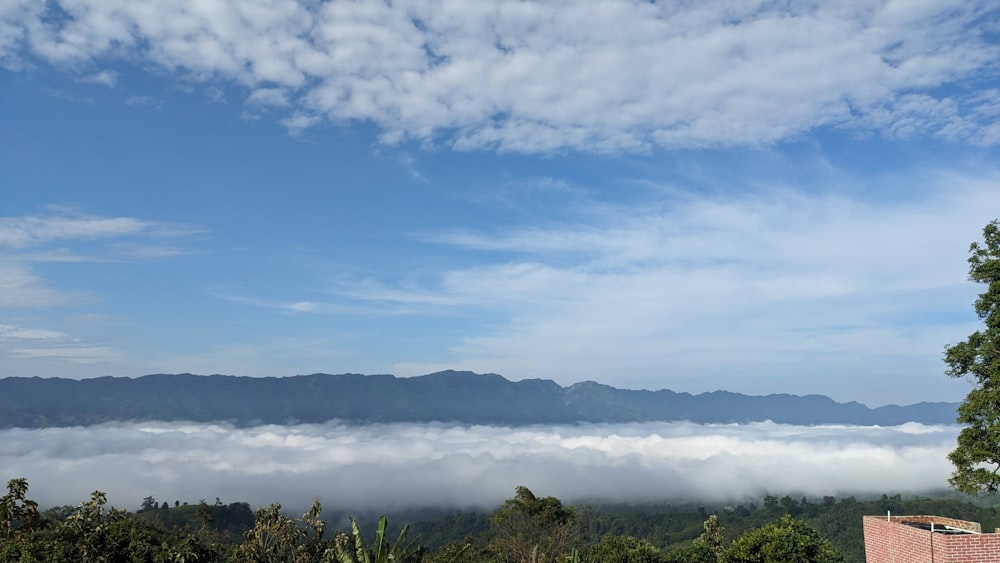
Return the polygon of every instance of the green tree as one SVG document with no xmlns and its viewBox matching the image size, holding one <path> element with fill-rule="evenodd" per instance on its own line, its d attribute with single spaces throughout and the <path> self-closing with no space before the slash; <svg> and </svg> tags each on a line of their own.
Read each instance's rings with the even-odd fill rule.
<svg viewBox="0 0 1000 563">
<path fill-rule="evenodd" d="M 321 517 L 322 507 L 319 498 L 314 498 L 309 510 L 302 516 L 304 542 L 299 548 L 299 552 L 302 559 L 310 561 L 332 561 L 334 556 L 332 551 L 328 550 L 329 544 L 324 539 L 326 523 Z M 217 498 L 217 506 L 222 504 Z"/>
<path fill-rule="evenodd" d="M 323 539 L 326 523 L 321 519 L 322 507 L 319 499 L 314 499 L 310 509 L 299 519 L 293 519 L 281 514 L 281 505 L 277 503 L 255 510 L 254 527 L 244 534 L 244 542 L 236 548 L 236 560 L 257 563 L 295 562 L 293 563 L 331 562 L 336 561 L 329 543 Z M 207 503 L 203 503 L 204 514 L 210 514 Z M 221 502 L 217 502 L 217 507 L 221 506 Z"/>
<path fill-rule="evenodd" d="M 514 497 L 507 500 L 491 517 L 491 523 L 496 534 L 489 548 L 501 562 L 530 563 L 553 562 L 561 557 L 571 554 L 577 542 L 579 534 L 574 522 L 574 514 L 572 509 L 564 507 L 559 499 L 552 497 L 537 498 L 527 487 L 518 486 Z"/>
<path fill-rule="evenodd" d="M 703 544 L 692 544 L 676 549 L 672 550 L 664 554 L 663 563 L 718 563 L 719 559 L 715 555 L 708 547 Z"/>
<path fill-rule="evenodd" d="M 219 553 L 215 548 L 193 535 L 170 534 L 148 522 L 135 518 L 133 514 L 113 508 L 105 511 L 106 495 L 100 491 L 94 491 L 90 500 L 75 507 L 56 507 L 39 514 L 35 504 L 25 498 L 28 483 L 23 479 L 13 479 L 9 484 L 9 493 L 0 502 L 4 516 L 0 520 L 6 524 L 14 522 L 15 526 L 4 525 L 1 529 L 13 529 L 12 534 L 0 535 L 0 561 L 61 563 L 156 562 L 184 563 L 217 561 Z"/>
<path fill-rule="evenodd" d="M 702 546 L 713 555 L 715 559 L 719 559 L 724 551 L 723 540 L 723 535 L 724 531 L 718 520 L 717 514 L 711 514 L 703 525 L 705 532 L 694 541 L 695 546 Z"/>
<path fill-rule="evenodd" d="M 14 539 L 30 531 L 39 524 L 40 520 L 37 502 L 27 499 L 28 483 L 25 478 L 16 478 L 8 481 L 7 486 L 8 493 L 0 498 L 0 539 L 6 541 Z"/>
<path fill-rule="evenodd" d="M 460 541 L 456 541 L 445 545 L 435 552 L 427 556 L 424 563 L 479 563 L 490 560 L 490 555 L 486 547 L 479 543 L 471 535 L 467 535 Z"/>
<path fill-rule="evenodd" d="M 246 532 L 244 543 L 238 547 L 237 555 L 240 560 L 255 563 L 274 563 L 295 561 L 300 542 L 304 539 L 305 531 L 300 529 L 297 522 L 281 513 L 281 505 L 276 503 L 256 510 L 254 527 Z"/>
<path fill-rule="evenodd" d="M 956 468 L 948 482 L 956 489 L 969 494 L 996 493 L 1000 487 L 1000 223 L 996 219 L 983 228 L 984 243 L 972 242 L 969 251 L 969 280 L 987 285 L 987 289 L 975 300 L 975 311 L 986 327 L 973 333 L 964 341 L 945 348 L 945 361 L 948 365 L 947 374 L 952 377 L 970 376 L 974 386 L 959 408 L 957 421 L 965 426 L 959 434 L 957 447 L 948 456 Z"/>
<path fill-rule="evenodd" d="M 662 563 L 664 559 L 662 552 L 655 546 L 647 541 L 638 539 L 632 536 L 614 535 L 608 534 L 603 537 L 600 542 L 591 546 L 587 551 L 584 561 L 588 563 Z"/>
<path fill-rule="evenodd" d="M 793 518 L 786 514 L 778 521 L 746 532 L 735 541 L 725 552 L 721 560 L 727 563 L 843 563 L 844 559 L 826 539 L 804 521 Z"/>
<path fill-rule="evenodd" d="M 90 501 L 78 505 L 75 512 L 67 518 L 62 527 L 73 538 L 73 542 L 79 551 L 80 560 L 86 562 L 95 562 L 106 559 L 108 526 L 105 526 L 106 516 L 104 508 L 107 502 L 106 492 L 98 490 L 92 493 Z"/>
</svg>

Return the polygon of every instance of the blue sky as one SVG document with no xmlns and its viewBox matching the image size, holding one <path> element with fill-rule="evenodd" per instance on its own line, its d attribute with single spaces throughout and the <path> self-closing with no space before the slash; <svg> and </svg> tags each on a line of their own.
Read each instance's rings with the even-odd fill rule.
<svg viewBox="0 0 1000 563">
<path fill-rule="evenodd" d="M 943 376 L 942 349 L 978 328 L 971 302 L 980 289 L 966 280 L 966 251 L 986 223 L 1000 216 L 1000 12 L 992 2 L 688 3 L 595 2 L 380 2 L 13 0 L 0 7 L 0 375 L 83 377 L 178 372 L 284 376 L 311 372 L 416 375 L 451 368 L 570 383 L 591 379 L 621 387 L 705 391 L 820 393 L 873 405 L 961 399 L 970 385 Z"/>
</svg>

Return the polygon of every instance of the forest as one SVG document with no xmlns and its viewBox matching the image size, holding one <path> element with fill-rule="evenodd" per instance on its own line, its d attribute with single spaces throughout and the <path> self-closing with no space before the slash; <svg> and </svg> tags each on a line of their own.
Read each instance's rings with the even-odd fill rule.
<svg viewBox="0 0 1000 563">
<path fill-rule="evenodd" d="M 980 522 L 985 530 L 1000 526 L 996 506 L 970 502 L 968 497 L 904 498 L 898 495 L 867 499 L 825 497 L 818 499 L 765 496 L 759 502 L 719 506 L 674 505 L 669 503 L 564 505 L 558 498 L 538 496 L 526 487 L 516 487 L 513 496 L 491 512 L 452 512 L 421 520 L 418 512 L 409 513 L 414 523 L 391 529 L 388 518 L 356 518 L 325 515 L 318 498 L 302 516 L 287 515 L 278 503 L 253 509 L 246 502 L 161 502 L 149 495 L 134 512 L 108 506 L 106 494 L 98 490 L 78 505 L 41 509 L 30 497 L 28 480 L 18 477 L 7 482 L 7 492 L 0 500 L 0 562 L 215 562 L 386 563 L 390 561 L 413 563 L 571 563 L 575 562 L 704 563 L 819 561 L 864 562 L 861 516 L 868 514 L 936 514 Z"/>
</svg>

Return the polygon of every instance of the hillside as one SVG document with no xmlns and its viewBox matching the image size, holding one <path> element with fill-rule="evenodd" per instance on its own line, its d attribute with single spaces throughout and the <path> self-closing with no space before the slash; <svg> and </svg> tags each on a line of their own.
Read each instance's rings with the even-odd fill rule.
<svg viewBox="0 0 1000 563">
<path fill-rule="evenodd" d="M 692 395 L 663 389 L 656 391 L 619 389 L 590 381 L 563 387 L 550 380 L 535 379 L 512 382 L 497 374 L 445 371 L 417 377 L 401 378 L 390 375 L 318 374 L 279 378 L 257 378 L 220 375 L 160 374 L 132 378 L 112 377 L 78 380 L 55 378 L 0 378 L 0 428 L 89 425 L 122 420 L 181 420 L 205 422 L 226 421 L 237 425 L 311 423 L 339 420 L 354 423 L 453 421 L 468 424 L 520 425 L 562 423 L 668 421 L 689 421 L 701 423 L 726 423 L 770 420 L 790 424 L 822 424 L 895 425 L 907 422 L 954 424 L 958 403 L 920 403 L 912 405 L 871 408 L 856 402 L 838 403 L 825 396 L 779 394 L 756 396 L 720 391 Z"/>
</svg>

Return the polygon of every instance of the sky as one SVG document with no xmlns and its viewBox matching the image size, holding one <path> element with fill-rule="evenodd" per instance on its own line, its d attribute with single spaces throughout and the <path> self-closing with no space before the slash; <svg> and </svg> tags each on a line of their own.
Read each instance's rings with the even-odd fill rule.
<svg viewBox="0 0 1000 563">
<path fill-rule="evenodd" d="M 971 305 L 980 288 L 967 280 L 967 250 L 1000 211 L 1000 12 L 996 2 L 970 0 L 803 2 L 464 1 L 332 2 L 277 0 L 6 0 L 0 3 L 0 376 L 87 377 L 189 372 L 261 376 L 356 372 L 414 376 L 449 368 L 498 373 L 510 379 L 547 378 L 564 385 L 589 379 L 623 388 L 818 394 L 875 405 L 962 399 L 971 383 L 945 377 L 941 351 L 981 326 Z"/>
<path fill-rule="evenodd" d="M 517 485 L 569 502 L 586 501 L 760 502 L 765 494 L 808 498 L 927 493 L 946 489 L 950 466 L 945 454 L 954 446 L 957 426 L 928 426 L 912 423 L 894 427 L 826 426 L 792 426 L 766 422 L 746 424 L 641 423 L 519 427 L 459 426 L 440 424 L 378 424 L 359 427 L 336 423 L 240 428 L 224 425 L 155 422 L 105 424 L 86 427 L 0 430 L 0 470 L 28 478 L 30 497 L 44 507 L 84 502 L 95 488 L 107 492 L 110 505 L 135 510 L 147 495 L 169 504 L 219 498 L 226 503 L 245 501 L 256 507 L 278 502 L 292 514 L 302 514 L 317 495 L 332 515 L 429 507 L 492 509 L 512 496 Z"/>
</svg>

